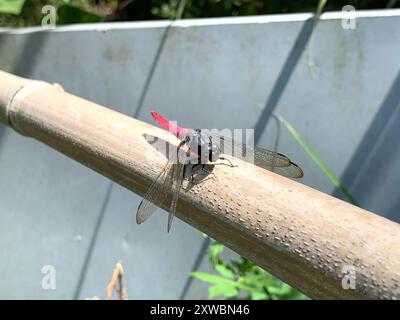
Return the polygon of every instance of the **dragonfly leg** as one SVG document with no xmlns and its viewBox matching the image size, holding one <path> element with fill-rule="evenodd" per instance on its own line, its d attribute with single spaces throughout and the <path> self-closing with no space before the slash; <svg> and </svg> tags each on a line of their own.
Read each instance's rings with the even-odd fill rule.
<svg viewBox="0 0 400 320">
<path fill-rule="evenodd" d="M 202 164 L 201 166 L 201 170 L 207 174 L 209 175 L 210 173 L 213 177 L 214 180 L 216 177 L 215 173 L 211 171 L 205 169 L 206 164 Z"/>
<path fill-rule="evenodd" d="M 187 168 L 186 164 L 183 168 L 183 177 L 185 177 Z"/>
<path fill-rule="evenodd" d="M 197 164 L 193 166 L 191 170 L 191 180 L 190 180 L 193 185 L 195 181 L 194 172 L 193 174 L 193 169 L 197 166 L 199 165 Z"/>
<path fill-rule="evenodd" d="M 234 165 L 230 160 L 222 156 L 220 156 L 219 159 L 222 160 L 227 160 L 225 161 L 229 162 L 229 166 L 232 167 L 238 167 L 238 165 Z M 225 163 L 215 163 L 217 164 L 226 165 Z"/>
<path fill-rule="evenodd" d="M 182 147 L 189 141 L 189 137 L 187 137 L 179 143 L 177 147 L 176 153 L 177 163 L 179 163 L 179 153 Z M 189 150 L 187 150 L 186 155 L 186 156 L 190 155 L 188 154 Z"/>
<path fill-rule="evenodd" d="M 214 176 L 211 178 L 215 179 L 216 177 L 214 172 L 210 171 L 205 169 L 206 164 L 194 164 L 196 165 L 193 165 L 191 173 L 191 183 L 194 184 L 195 182 L 195 174 L 193 173 L 193 169 L 199 166 L 200 165 L 201 165 L 201 171 L 207 174 L 208 175 L 212 174 L 210 175 Z"/>
</svg>

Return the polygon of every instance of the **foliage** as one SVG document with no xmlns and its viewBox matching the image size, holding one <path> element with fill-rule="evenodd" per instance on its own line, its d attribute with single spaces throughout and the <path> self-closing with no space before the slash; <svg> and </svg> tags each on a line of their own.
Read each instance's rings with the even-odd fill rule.
<svg viewBox="0 0 400 320">
<path fill-rule="evenodd" d="M 51 4 L 58 8 L 63 7 L 58 23 L 76 23 L 93 22 L 101 20 L 122 20 L 126 21 L 160 19 L 172 19 L 176 18 L 180 1 L 184 1 L 185 7 L 182 18 L 189 18 L 255 15 L 282 13 L 311 12 L 323 7 L 327 10 L 341 10 L 344 5 L 353 5 L 357 10 L 393 7 L 400 7 L 400 0 L 379 0 L 375 1 L 363 0 L 349 0 L 345 2 L 337 0 L 305 0 L 301 1 L 285 0 L 150 0 L 144 1 L 122 0 L 0 0 L 0 25 L 15 26 L 22 26 L 39 24 L 42 16 L 41 9 L 45 4 Z M 91 14 L 91 18 L 87 18 Z"/>
<path fill-rule="evenodd" d="M 305 295 L 294 289 L 268 273 L 259 267 L 242 257 L 237 261 L 233 260 L 226 261 L 220 257 L 224 249 L 223 245 L 218 243 L 214 243 L 210 245 L 208 252 L 208 258 L 213 267 L 220 275 L 216 275 L 202 272 L 192 272 L 191 275 L 199 280 L 213 284 L 209 288 L 209 298 L 223 297 L 231 299 L 234 298 L 242 298 L 256 300 L 298 299 L 308 299 Z"/>
<path fill-rule="evenodd" d="M 57 12 L 58 18 L 57 23 L 60 24 L 86 23 L 95 22 L 99 22 L 103 20 L 104 19 L 100 16 L 84 10 L 78 8 L 68 4 L 66 4 L 59 6 Z"/>
<path fill-rule="evenodd" d="M 305 0 L 301 1 L 285 0 L 185 0 L 185 7 L 184 18 L 189 18 L 231 16 L 253 15 L 283 13 L 304 12 L 314 12 L 318 4 L 319 0 Z M 179 0 L 150 0 L 148 1 L 133 1 L 127 9 L 129 12 L 131 20 L 170 18 L 175 18 Z M 368 0 L 349 0 L 345 2 L 337 0 L 330 0 L 324 7 L 328 10 L 341 10 L 344 5 L 352 5 L 358 9 L 379 8 L 384 8 L 388 6 L 400 6 L 396 2 L 385 0 L 370 1 Z"/>
<path fill-rule="evenodd" d="M 21 13 L 25 0 L 0 0 L 0 13 L 12 14 L 16 14 L 17 15 Z"/>
<path fill-rule="evenodd" d="M 69 0 L 0 0 L 0 26 L 19 27 L 34 25 L 39 25 L 44 15 L 42 12 L 42 8 L 46 5 L 52 5 L 57 8 L 58 24 L 76 23 L 97 22 L 104 20 L 107 12 L 90 6 L 89 1 Z"/>
</svg>

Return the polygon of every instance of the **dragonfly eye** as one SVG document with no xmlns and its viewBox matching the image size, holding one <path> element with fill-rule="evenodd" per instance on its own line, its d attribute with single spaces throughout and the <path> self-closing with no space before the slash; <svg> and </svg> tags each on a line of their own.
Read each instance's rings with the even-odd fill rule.
<svg viewBox="0 0 400 320">
<path fill-rule="evenodd" d="M 220 155 L 220 151 L 218 145 L 214 144 L 210 144 L 209 151 L 209 161 L 211 162 L 215 162 L 219 159 Z"/>
</svg>

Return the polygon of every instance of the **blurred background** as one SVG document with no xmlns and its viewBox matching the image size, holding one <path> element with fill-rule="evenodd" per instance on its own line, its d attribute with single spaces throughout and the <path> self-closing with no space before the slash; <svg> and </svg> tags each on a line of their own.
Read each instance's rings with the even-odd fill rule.
<svg viewBox="0 0 400 320">
<path fill-rule="evenodd" d="M 154 109 L 188 127 L 219 128 L 256 128 L 256 145 L 286 154 L 303 168 L 305 176 L 300 182 L 370 210 L 394 221 L 399 221 L 400 149 L 400 79 L 399 66 L 400 46 L 400 1 L 269 1 L 265 0 L 67 1 L 0 0 L 0 69 L 25 77 L 60 83 L 66 91 L 151 123 L 150 110 Z M 141 198 L 40 143 L 22 136 L 1 124 L 0 138 L 0 299 L 82 299 L 94 296 L 103 297 L 114 266 L 119 260 L 125 268 L 124 283 L 129 299 L 205 299 L 209 298 L 306 299 L 304 295 L 177 219 L 170 234 L 165 233 L 166 216 L 161 210 L 145 224 L 137 226 L 134 217 Z M 56 29 L 50 30 L 41 26 L 48 11 L 41 12 L 45 5 L 53 5 L 57 13 Z M 43 283 L 50 270 L 56 274 L 55 287 L 48 288 Z M 355 12 L 353 21 L 343 18 L 342 7 L 351 5 Z M 288 122 L 278 121 L 276 114 L 283 116 Z"/>
<path fill-rule="evenodd" d="M 399 8 L 400 4 L 399 0 L 364 0 L 342 1 L 332 0 L 328 1 L 308 0 L 299 1 L 281 0 L 164 0 L 137 1 L 133 0 L 14 0 L 1 0 L 0 5 L 0 25 L 7 26 L 26 26 L 40 24 L 43 16 L 41 11 L 44 5 L 50 4 L 58 8 L 58 24 L 107 21 L 131 21 L 146 20 L 175 19 L 178 15 L 182 18 L 199 18 L 255 15 L 311 12 L 316 11 L 319 3 L 323 4 L 324 11 L 341 11 L 345 5 L 351 5 L 359 10 L 370 9 Z"/>
</svg>

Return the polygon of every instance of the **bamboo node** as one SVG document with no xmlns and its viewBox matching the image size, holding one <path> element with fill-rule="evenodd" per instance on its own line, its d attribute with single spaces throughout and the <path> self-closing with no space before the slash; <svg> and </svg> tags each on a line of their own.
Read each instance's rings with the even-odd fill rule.
<svg viewBox="0 0 400 320">
<path fill-rule="evenodd" d="M 12 96 L 6 106 L 6 113 L 8 124 L 16 131 L 21 134 L 27 136 L 20 127 L 19 129 L 17 118 L 18 120 L 18 112 L 19 108 L 22 104 L 25 98 L 32 93 L 44 87 L 49 86 L 53 86 L 47 82 L 34 80 L 26 85 L 19 87 Z M 57 88 L 62 87 L 57 84 Z"/>
</svg>

